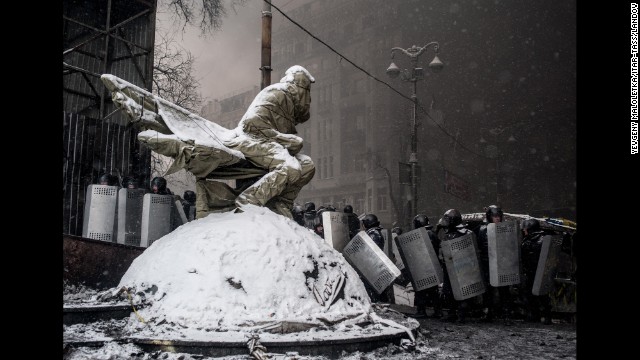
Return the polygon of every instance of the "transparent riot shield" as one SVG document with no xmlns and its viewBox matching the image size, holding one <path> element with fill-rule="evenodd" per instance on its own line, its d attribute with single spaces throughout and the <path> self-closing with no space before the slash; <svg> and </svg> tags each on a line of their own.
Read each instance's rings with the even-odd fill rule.
<svg viewBox="0 0 640 360">
<path fill-rule="evenodd" d="M 485 286 L 482 278 L 477 251 L 477 246 L 474 233 L 470 232 L 465 235 L 454 239 L 441 242 L 441 249 L 444 256 L 446 269 L 451 283 L 452 290 L 455 300 L 464 300 L 481 294 L 485 292 Z"/>
<path fill-rule="evenodd" d="M 86 193 L 82 237 L 109 242 L 115 242 L 115 237 L 114 231 L 118 186 L 96 185 L 88 185 Z"/>
<path fill-rule="evenodd" d="M 145 194 L 145 189 L 133 189 L 121 188 L 118 193 L 118 231 L 117 242 L 121 244 L 140 246 L 143 203 L 143 198 Z"/>
<path fill-rule="evenodd" d="M 561 251 L 562 239 L 562 235 L 545 235 L 542 239 L 542 245 L 540 255 L 532 289 L 532 294 L 537 296 L 549 294 L 554 285 L 559 256 L 559 252 Z"/>
<path fill-rule="evenodd" d="M 400 276 L 401 272 L 366 233 L 365 231 L 361 231 L 343 248 L 343 256 L 365 279 L 375 290 L 379 295 L 392 284 L 396 278 Z"/>
<path fill-rule="evenodd" d="M 171 231 L 171 213 L 173 202 L 173 195 L 145 194 L 143 198 L 143 206 L 141 228 L 141 247 L 149 247 L 153 242 Z"/>
<path fill-rule="evenodd" d="M 519 226 L 516 221 L 505 221 L 498 223 L 490 223 L 487 227 L 489 266 L 489 274 L 490 284 L 495 287 L 518 284 L 521 282 L 520 255 L 521 234 Z"/>
<path fill-rule="evenodd" d="M 324 229 L 324 239 L 336 250 L 342 253 L 344 248 L 349 241 L 349 231 L 347 214 L 331 211 L 325 211 L 321 213 L 322 218 L 322 222 Z"/>
<path fill-rule="evenodd" d="M 398 235 L 395 241 L 401 257 L 411 277 L 413 288 L 417 291 L 423 290 L 440 284 L 443 280 L 443 272 L 432 244 L 426 229 L 423 227 Z"/>
</svg>

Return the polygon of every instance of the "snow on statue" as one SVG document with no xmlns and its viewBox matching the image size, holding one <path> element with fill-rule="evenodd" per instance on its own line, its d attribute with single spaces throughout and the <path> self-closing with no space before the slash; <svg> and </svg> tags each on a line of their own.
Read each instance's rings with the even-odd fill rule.
<svg viewBox="0 0 640 360">
<path fill-rule="evenodd" d="M 183 168 L 196 176 L 196 204 L 197 218 L 201 218 L 210 213 L 231 210 L 249 205 L 265 206 L 277 213 L 292 218 L 291 209 L 300 189 L 313 178 L 315 167 L 310 157 L 300 153 L 304 139 L 296 135 L 296 126 L 308 120 L 310 116 L 310 85 L 316 81 L 304 67 L 296 65 L 289 68 L 280 82 L 264 88 L 255 98 L 235 129 L 230 130 L 211 122 L 123 80 L 107 73 L 100 78 L 111 92 L 114 103 L 125 110 L 133 122 L 143 130 L 137 138 L 155 151 L 174 159 L 168 175 Z M 238 188 L 232 188 L 221 182 L 206 181 L 208 179 L 251 179 Z"/>
</svg>

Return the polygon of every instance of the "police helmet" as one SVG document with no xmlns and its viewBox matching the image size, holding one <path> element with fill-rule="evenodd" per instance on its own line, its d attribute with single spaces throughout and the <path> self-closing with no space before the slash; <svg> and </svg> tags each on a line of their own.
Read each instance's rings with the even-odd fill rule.
<svg viewBox="0 0 640 360">
<path fill-rule="evenodd" d="M 456 209 L 448 209 L 444 214 L 442 220 L 442 224 L 444 227 L 451 228 L 461 224 L 462 222 L 462 217 L 460 212 Z"/>
<path fill-rule="evenodd" d="M 503 219 L 503 212 L 501 208 L 495 205 L 491 205 L 486 208 L 486 214 L 485 212 L 487 222 L 492 223 L 492 217 L 495 216 L 500 216 L 501 222 Z"/>
<path fill-rule="evenodd" d="M 429 220 L 427 216 L 423 214 L 419 214 L 414 217 L 413 222 L 413 229 L 417 229 L 421 227 L 425 227 L 430 225 Z"/>
<path fill-rule="evenodd" d="M 154 177 L 152 181 L 151 182 L 152 189 L 153 191 L 153 186 L 156 186 L 158 190 L 158 193 L 162 193 L 166 192 L 166 190 L 167 182 L 165 178 L 161 177 Z"/>
<path fill-rule="evenodd" d="M 188 190 L 186 190 L 183 195 L 183 198 L 187 201 L 191 203 L 195 203 L 196 199 L 196 195 L 194 191 Z"/>
<path fill-rule="evenodd" d="M 363 217 L 362 222 L 366 230 L 367 229 L 374 227 L 379 226 L 380 222 L 375 214 L 368 214 Z"/>
<path fill-rule="evenodd" d="M 528 231 L 526 232 L 530 233 L 541 230 L 540 229 L 540 223 L 537 219 L 533 218 L 525 220 L 522 223 L 522 229 Z"/>
<path fill-rule="evenodd" d="M 304 205 L 304 211 L 306 212 L 310 212 L 315 211 L 315 204 L 312 202 L 306 202 Z"/>
</svg>

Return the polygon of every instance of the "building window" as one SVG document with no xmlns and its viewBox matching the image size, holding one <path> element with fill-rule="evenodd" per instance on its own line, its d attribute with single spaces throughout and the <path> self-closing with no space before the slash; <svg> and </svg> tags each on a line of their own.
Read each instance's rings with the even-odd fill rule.
<svg viewBox="0 0 640 360">
<path fill-rule="evenodd" d="M 318 160 L 318 166 L 315 168 L 317 168 L 318 176 L 319 179 L 322 179 L 322 160 L 324 159 L 320 158 Z"/>
<path fill-rule="evenodd" d="M 367 208 L 366 206 L 367 212 L 372 212 L 373 210 L 373 206 L 372 202 L 373 200 L 372 189 L 367 189 Z"/>
</svg>

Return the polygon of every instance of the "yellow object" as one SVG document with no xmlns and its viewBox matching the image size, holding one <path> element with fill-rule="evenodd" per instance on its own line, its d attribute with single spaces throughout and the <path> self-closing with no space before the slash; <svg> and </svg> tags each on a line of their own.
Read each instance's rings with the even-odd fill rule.
<svg viewBox="0 0 640 360">
<path fill-rule="evenodd" d="M 138 318 L 141 322 L 146 324 L 146 321 L 140 316 L 135 307 L 133 304 L 132 298 L 130 294 L 126 288 L 124 288 L 124 289 L 127 294 L 130 301 L 130 303 L 134 312 Z"/>
</svg>

